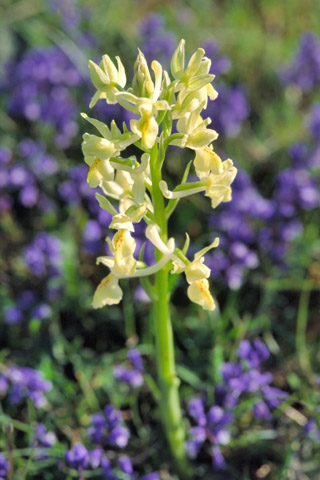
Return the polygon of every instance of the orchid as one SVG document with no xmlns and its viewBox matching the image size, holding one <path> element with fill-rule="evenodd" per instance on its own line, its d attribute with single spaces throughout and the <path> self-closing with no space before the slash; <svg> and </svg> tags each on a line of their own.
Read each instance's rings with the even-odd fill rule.
<svg viewBox="0 0 320 480">
<path fill-rule="evenodd" d="M 212 144 L 218 137 L 218 133 L 209 127 L 212 119 L 203 117 L 202 113 L 209 101 L 218 97 L 211 83 L 215 77 L 210 72 L 211 62 L 200 47 L 185 65 L 185 43 L 182 39 L 173 55 L 171 63 L 171 78 L 158 61 L 152 61 L 150 70 L 146 59 L 140 49 L 135 64 L 132 85 L 126 89 L 126 76 L 121 60 L 117 57 L 118 69 L 108 55 L 104 55 L 99 66 L 90 61 L 89 66 L 92 80 L 97 90 L 91 102 L 92 107 L 98 99 L 104 99 L 108 103 L 119 103 L 122 107 L 139 116 L 120 129 L 113 121 L 110 127 L 83 114 L 84 118 L 97 129 L 100 135 L 84 133 L 82 148 L 89 170 L 87 180 L 91 188 L 100 187 L 100 192 L 95 195 L 101 208 L 113 215 L 109 227 L 116 231 L 112 239 L 107 238 L 110 254 L 98 257 L 97 263 L 109 268 L 109 273 L 98 285 L 93 300 L 93 308 L 117 304 L 122 300 L 123 293 L 119 284 L 123 279 L 138 278 L 154 304 L 154 327 L 157 349 L 157 357 L 164 425 L 170 447 L 179 471 L 186 471 L 184 432 L 178 395 L 178 384 L 175 369 L 172 329 L 169 312 L 169 301 L 172 290 L 168 280 L 170 275 L 184 274 L 188 284 L 187 295 L 191 301 L 208 311 L 214 310 L 215 302 L 209 288 L 210 269 L 205 263 L 205 254 L 220 243 L 218 238 L 194 255 L 191 261 L 187 256 L 190 240 L 188 236 L 184 246 L 179 246 L 173 237 L 168 238 L 168 220 L 182 198 L 201 192 L 210 199 L 212 208 L 231 200 L 231 185 L 237 172 L 230 158 L 224 161 L 214 152 Z M 166 159 L 166 151 L 169 144 L 195 151 L 195 159 L 186 166 L 181 184 L 170 190 L 162 175 L 162 166 Z M 155 262 L 148 267 L 144 261 L 144 250 L 138 251 L 136 242 L 132 235 L 136 224 L 143 220 L 146 224 L 145 236 L 155 248 Z M 140 158 L 126 153 L 127 148 L 133 145 L 142 151 Z M 192 163 L 199 181 L 188 182 L 189 171 Z M 175 121 L 176 133 L 171 133 Z"/>
</svg>

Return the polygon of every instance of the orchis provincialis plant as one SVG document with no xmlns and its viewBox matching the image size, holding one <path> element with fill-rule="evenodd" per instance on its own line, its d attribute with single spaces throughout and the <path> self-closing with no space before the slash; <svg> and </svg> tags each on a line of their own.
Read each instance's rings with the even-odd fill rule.
<svg viewBox="0 0 320 480">
<path fill-rule="evenodd" d="M 214 100 L 218 95 L 211 84 L 215 76 L 209 74 L 211 62 L 200 47 L 185 66 L 185 43 L 182 39 L 171 60 L 171 77 L 156 60 L 151 63 L 152 74 L 143 53 L 139 51 L 134 70 L 132 85 L 126 89 L 126 73 L 119 57 L 116 67 L 108 55 L 104 55 L 100 64 L 89 63 L 91 78 L 97 90 L 89 106 L 93 106 L 100 98 L 111 104 L 118 103 L 124 108 L 136 114 L 139 118 L 131 120 L 129 128 L 124 124 L 122 130 L 113 121 L 110 127 L 83 114 L 84 118 L 96 128 L 100 135 L 84 134 L 82 147 L 86 163 L 90 166 L 87 181 L 92 188 L 100 187 L 102 194 L 96 194 L 100 207 L 110 212 L 113 217 L 109 227 L 116 231 L 112 239 L 107 239 L 111 255 L 99 257 L 96 262 L 107 266 L 110 272 L 97 287 L 93 300 L 94 308 L 117 304 L 121 301 L 123 293 L 119 283 L 122 279 L 139 277 L 143 286 L 153 301 L 158 372 L 161 397 L 160 403 L 165 429 L 174 460 L 180 471 L 185 470 L 185 449 L 184 432 L 178 394 L 178 381 L 175 370 L 173 337 L 169 309 L 170 294 L 169 275 L 184 273 L 188 284 L 187 294 L 191 301 L 210 311 L 216 306 L 209 290 L 210 269 L 204 264 L 204 255 L 211 249 L 218 246 L 219 240 L 215 239 L 211 244 L 194 255 L 191 261 L 187 256 L 189 241 L 188 235 L 184 246 L 180 249 L 173 238 L 168 238 L 168 221 L 181 198 L 202 192 L 211 199 L 212 208 L 231 200 L 231 185 L 237 171 L 230 159 L 224 161 L 214 152 L 211 143 L 219 136 L 215 130 L 207 128 L 212 120 L 200 116 L 209 99 Z M 162 178 L 162 166 L 166 159 L 166 151 L 169 144 L 195 151 L 193 165 L 199 181 L 187 182 L 192 162 L 187 165 L 181 183 L 171 190 Z M 143 259 L 143 252 L 136 252 L 136 242 L 132 235 L 134 225 L 143 219 L 147 223 L 146 238 L 155 246 L 156 260 L 152 266 L 147 266 Z M 125 150 L 132 144 L 142 152 L 140 158 L 125 155 Z M 172 133 L 173 122 L 177 133 Z"/>
</svg>

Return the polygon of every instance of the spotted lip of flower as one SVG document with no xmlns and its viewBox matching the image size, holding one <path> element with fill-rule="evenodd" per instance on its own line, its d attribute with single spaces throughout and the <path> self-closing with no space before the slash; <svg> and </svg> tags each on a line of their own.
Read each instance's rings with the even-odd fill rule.
<svg viewBox="0 0 320 480">
<path fill-rule="evenodd" d="M 100 308 L 106 305 L 114 305 L 119 303 L 122 299 L 123 293 L 119 285 L 119 279 L 111 273 L 103 279 L 98 286 L 95 291 L 92 304 L 93 308 Z"/>
<path fill-rule="evenodd" d="M 213 311 L 215 308 L 215 303 L 210 293 L 209 288 L 209 283 L 207 279 L 200 279 L 202 280 L 197 280 L 190 285 L 189 286 L 187 292 L 189 299 L 193 302 L 199 305 L 205 310 Z"/>
<path fill-rule="evenodd" d="M 208 176 L 212 173 L 216 175 L 223 173 L 223 163 L 221 159 L 213 150 L 212 145 L 211 145 L 201 150 L 196 150 L 196 155 L 194 161 L 194 165 L 196 174 L 200 179 L 209 177 Z"/>
<path fill-rule="evenodd" d="M 102 59 L 99 66 L 90 60 L 89 63 L 89 69 L 92 81 L 97 90 L 90 103 L 90 108 L 94 106 L 99 99 L 103 98 L 110 104 L 118 103 L 114 95 L 119 91 L 119 87 L 124 88 L 126 83 L 126 76 L 124 68 L 120 58 L 116 57 L 118 69 L 113 63 L 108 55 L 103 55 Z"/>
<path fill-rule="evenodd" d="M 135 272 L 137 261 L 134 259 L 133 254 L 136 246 L 136 242 L 131 236 L 129 230 L 121 229 L 114 235 L 113 242 L 109 242 L 109 245 L 114 257 L 97 257 L 97 264 L 102 263 L 110 269 L 111 273 L 100 282 L 95 292 L 93 300 L 93 308 L 100 308 L 106 305 L 112 305 L 117 304 L 121 301 L 123 293 L 119 285 L 119 278 L 124 278 L 129 276 Z"/>
<path fill-rule="evenodd" d="M 114 235 L 112 243 L 109 241 L 109 246 L 111 250 L 115 257 L 97 257 L 97 264 L 102 263 L 108 267 L 115 276 L 119 278 L 129 276 L 134 273 L 136 268 L 137 262 L 133 256 L 136 246 L 136 242 L 131 235 L 129 230 L 121 229 Z"/>
</svg>

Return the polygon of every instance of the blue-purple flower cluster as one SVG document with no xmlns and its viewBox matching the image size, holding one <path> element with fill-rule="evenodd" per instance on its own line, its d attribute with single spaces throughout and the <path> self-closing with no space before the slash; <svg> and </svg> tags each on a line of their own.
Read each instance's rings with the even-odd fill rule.
<svg viewBox="0 0 320 480">
<path fill-rule="evenodd" d="M 120 479 L 135 480 L 159 480 L 159 475 L 155 472 L 142 477 L 135 473 L 133 467 L 131 460 L 126 456 L 122 454 L 118 456 L 116 462 L 110 461 L 104 449 L 106 447 L 116 447 L 121 449 L 127 446 L 130 435 L 129 430 L 123 426 L 121 412 L 116 410 L 114 406 L 109 404 L 105 407 L 103 412 L 98 413 L 92 416 L 91 420 L 92 424 L 88 430 L 88 434 L 92 442 L 97 445 L 94 449 L 88 451 L 83 444 L 79 443 L 75 444 L 72 449 L 66 452 L 66 460 L 69 466 L 78 472 L 80 477 L 84 470 L 91 469 L 101 468 L 104 480 L 116 480 Z"/>
<path fill-rule="evenodd" d="M 139 28 L 140 38 L 140 48 L 144 54 L 148 62 L 155 60 L 161 63 L 162 66 L 167 69 L 169 66 L 168 62 L 172 56 L 177 44 L 177 40 L 176 35 L 165 28 L 165 24 L 163 16 L 159 14 L 151 14 L 140 22 Z"/>
<path fill-rule="evenodd" d="M 320 44 L 318 36 L 312 32 L 305 32 L 301 37 L 299 46 L 292 63 L 282 70 L 280 77 L 285 84 L 293 84 L 300 88 L 302 92 L 309 92 L 316 88 L 320 85 Z"/>
<path fill-rule="evenodd" d="M 223 383 L 215 388 L 216 402 L 224 408 L 235 408 L 241 400 L 243 395 L 248 394 L 254 394 L 255 403 L 252 408 L 254 419 L 259 420 L 272 421 L 272 410 L 278 407 L 279 404 L 286 399 L 287 393 L 277 388 L 271 386 L 273 379 L 273 375 L 269 372 L 261 372 L 261 364 L 267 360 L 270 354 L 268 349 L 264 343 L 257 339 L 252 344 L 247 340 L 243 340 L 240 344 L 238 351 L 238 361 L 233 363 L 225 363 L 222 365 L 221 372 Z"/>
<path fill-rule="evenodd" d="M 56 160 L 50 155 L 46 151 L 43 144 L 35 141 L 30 138 L 26 138 L 19 143 L 16 154 L 13 154 L 7 147 L 0 147 L 0 212 L 7 211 L 16 204 L 27 209 L 37 207 L 42 212 L 54 211 L 56 206 L 43 187 L 43 181 L 48 182 L 59 170 L 59 166 Z"/>
<path fill-rule="evenodd" d="M 248 117 L 250 110 L 246 94 L 244 88 L 240 85 L 229 85 L 220 77 L 229 71 L 232 65 L 231 60 L 226 56 L 221 54 L 219 45 L 215 41 L 211 40 L 206 42 L 204 46 L 207 56 L 212 62 L 210 73 L 217 76 L 214 83 L 218 93 L 218 98 L 213 102 L 209 102 L 206 112 L 208 116 L 212 119 L 215 130 L 223 137 L 235 137 L 240 133 L 243 123 Z"/>
<path fill-rule="evenodd" d="M 276 175 L 273 199 L 271 200 L 262 197 L 248 175 L 243 172 L 239 172 L 233 184 L 233 194 L 232 201 L 221 206 L 220 210 L 210 217 L 209 221 L 211 226 L 221 239 L 220 248 L 207 257 L 213 274 L 221 280 L 225 279 L 230 288 L 237 289 L 242 285 L 245 272 L 258 267 L 263 258 L 269 258 L 273 263 L 282 268 L 286 267 L 286 255 L 294 239 L 303 233 L 303 226 L 299 219 L 303 211 L 320 207 L 320 196 L 318 183 L 310 169 L 310 163 L 306 157 L 312 158 L 304 145 L 296 144 L 289 150 L 292 166 Z"/>
<path fill-rule="evenodd" d="M 62 286 L 61 282 L 62 276 L 62 257 L 60 240 L 53 235 L 41 231 L 24 249 L 22 255 L 23 262 L 35 279 L 33 290 L 29 288 L 20 293 L 14 305 L 7 306 L 4 311 L 4 319 L 7 324 L 16 324 L 24 321 L 33 319 L 42 320 L 49 318 L 52 312 L 51 303 L 57 300 L 62 291 Z"/>
<path fill-rule="evenodd" d="M 121 448 L 125 447 L 127 445 L 130 435 L 129 430 L 122 425 L 122 420 L 121 413 L 115 409 L 113 405 L 106 405 L 103 412 L 98 413 L 92 416 L 91 419 L 92 425 L 88 430 L 88 434 L 92 442 L 102 447 L 106 445 L 117 446 Z"/>
<path fill-rule="evenodd" d="M 60 241 L 56 237 L 45 232 L 40 232 L 29 245 L 26 246 L 23 253 L 23 259 L 25 264 L 36 277 L 42 278 L 47 277 L 54 278 L 61 275 L 61 262 L 62 262 Z"/>
<path fill-rule="evenodd" d="M 254 186 L 249 176 L 245 172 L 239 171 L 233 185 L 233 197 L 231 202 L 227 204 L 223 204 L 221 209 L 209 218 L 210 225 L 218 234 L 220 238 L 220 249 L 207 256 L 207 260 L 214 276 L 218 277 L 222 281 L 226 281 L 229 287 L 233 289 L 239 288 L 243 281 L 244 275 L 247 270 L 256 268 L 259 264 L 259 260 L 256 243 L 258 222 L 262 220 L 264 222 L 271 218 L 273 210 L 272 202 L 263 198 Z"/>
<path fill-rule="evenodd" d="M 244 400 L 250 398 L 254 401 L 251 408 L 253 417 L 256 421 L 272 421 L 272 411 L 280 405 L 287 397 L 287 393 L 272 386 L 273 376 L 270 372 L 261 372 L 261 364 L 269 358 L 269 351 L 264 343 L 257 339 L 252 344 L 247 340 L 243 340 L 240 344 L 236 362 L 222 363 L 221 370 L 222 382 L 214 387 L 214 405 L 210 407 L 207 413 L 205 407 L 206 402 L 200 398 L 195 398 L 190 401 L 188 409 L 190 415 L 197 425 L 190 428 L 191 439 L 187 443 L 187 450 L 190 457 L 195 458 L 205 442 L 209 442 L 211 446 L 212 464 L 215 469 L 223 469 L 227 465 L 219 447 L 228 444 L 231 438 L 230 431 L 237 412 L 236 408 Z"/>
<path fill-rule="evenodd" d="M 128 456 L 123 455 L 119 456 L 114 467 L 101 448 L 97 448 L 89 451 L 80 443 L 76 443 L 72 449 L 66 452 L 66 460 L 69 466 L 75 470 L 81 475 L 83 471 L 89 468 L 95 469 L 99 467 L 102 469 L 103 478 L 106 480 L 118 480 L 122 479 L 131 480 L 160 480 L 158 473 L 154 472 L 142 477 L 138 476 L 134 471 L 132 463 Z"/>
<path fill-rule="evenodd" d="M 130 365 L 129 369 L 128 367 L 121 365 L 116 365 L 113 372 L 116 379 L 125 383 L 134 388 L 140 387 L 144 381 L 143 374 L 144 372 L 142 360 L 140 353 L 137 349 L 131 349 L 128 353 L 128 358 Z"/>
<path fill-rule="evenodd" d="M 78 129 L 77 123 L 78 109 L 76 101 L 72 93 L 74 87 L 78 87 L 83 81 L 77 69 L 66 54 L 59 48 L 55 46 L 46 48 L 34 48 L 24 53 L 20 59 L 11 61 L 7 64 L 5 75 L 0 85 L 0 92 L 6 92 L 6 108 L 9 114 L 16 119 L 29 122 L 47 125 L 53 128 L 55 142 L 59 148 L 65 148 L 69 146 Z"/>
<path fill-rule="evenodd" d="M 11 366 L 4 372 L 0 372 L 0 396 L 6 398 L 11 405 L 20 405 L 29 398 L 36 408 L 41 408 L 45 406 L 47 402 L 45 394 L 51 390 L 52 386 L 51 381 L 45 380 L 40 372 L 31 368 Z"/>
</svg>

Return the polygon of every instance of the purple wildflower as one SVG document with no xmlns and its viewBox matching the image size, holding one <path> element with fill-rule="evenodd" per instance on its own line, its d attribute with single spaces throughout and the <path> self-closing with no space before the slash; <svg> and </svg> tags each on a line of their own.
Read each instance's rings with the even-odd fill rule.
<svg viewBox="0 0 320 480">
<path fill-rule="evenodd" d="M 12 154 L 10 149 L 6 147 L 2 146 L 0 148 L 0 166 L 7 166 L 9 163 L 12 157 Z"/>
<path fill-rule="evenodd" d="M 44 394 L 51 390 L 52 386 L 51 382 L 44 379 L 41 373 L 28 367 L 16 367 L 12 366 L 3 374 L 8 382 L 7 395 L 8 393 L 8 399 L 11 404 L 20 405 L 28 397 L 34 404 L 36 408 L 42 408 L 47 402 Z"/>
<path fill-rule="evenodd" d="M 89 220 L 86 225 L 83 234 L 83 245 L 84 249 L 90 253 L 96 254 L 102 251 L 102 244 L 103 230 L 101 226 L 97 220 Z"/>
<path fill-rule="evenodd" d="M 242 396 L 254 393 L 257 399 L 254 405 L 253 410 L 254 417 L 258 420 L 271 420 L 271 415 L 270 411 L 275 408 L 287 398 L 287 393 L 270 385 L 273 380 L 273 375 L 269 372 L 261 372 L 260 367 L 270 356 L 269 351 L 265 344 L 258 339 L 255 339 L 252 345 L 248 340 L 243 340 L 240 344 L 238 352 L 238 361 L 234 363 L 223 363 L 221 367 L 221 371 L 223 383 L 215 388 L 216 399 L 219 404 L 226 408 L 233 408 L 240 400 Z"/>
<path fill-rule="evenodd" d="M 248 340 L 244 340 L 240 343 L 238 351 L 238 357 L 246 361 L 251 368 L 255 368 L 259 367 L 261 363 L 262 363 L 268 359 L 270 355 L 270 353 L 266 345 L 258 339 L 254 339 L 253 345 Z"/>
<path fill-rule="evenodd" d="M 51 431 L 47 431 L 46 426 L 42 424 L 38 424 L 35 428 L 35 434 L 32 442 L 32 446 L 36 447 L 37 451 L 41 450 L 41 453 L 37 453 L 36 458 L 40 460 L 48 459 L 48 453 L 47 455 L 46 450 L 51 448 L 57 442 L 57 438 L 55 434 Z"/>
<path fill-rule="evenodd" d="M 42 303 L 38 305 L 37 306 L 33 311 L 31 317 L 38 320 L 43 320 L 47 318 L 49 318 L 52 313 L 52 311 L 49 305 L 45 303 Z"/>
<path fill-rule="evenodd" d="M 117 411 L 114 406 L 108 405 L 104 408 L 104 412 L 98 413 L 92 416 L 91 419 L 92 424 L 88 430 L 88 434 L 91 440 L 95 443 L 102 446 L 106 444 L 122 448 L 127 445 L 130 435 L 129 430 L 122 425 L 121 412 Z"/>
<path fill-rule="evenodd" d="M 202 446 L 207 439 L 214 447 L 227 444 L 230 440 L 230 436 L 228 428 L 233 419 L 233 415 L 230 413 L 225 411 L 219 406 L 215 405 L 210 408 L 207 414 L 205 414 L 203 402 L 199 398 L 195 398 L 190 401 L 188 408 L 189 413 L 197 423 L 197 426 L 195 426 L 190 429 L 191 439 L 186 444 L 188 455 L 192 458 L 196 458 Z M 213 454 L 213 464 L 215 464 L 214 458 Z M 212 451 L 214 455 L 216 450 Z"/>
<path fill-rule="evenodd" d="M 231 59 L 224 55 L 221 55 L 220 51 L 220 47 L 216 41 L 212 40 L 207 40 L 203 47 L 206 53 L 206 55 L 212 62 L 210 72 L 210 74 L 213 74 L 217 76 L 222 75 L 226 73 L 230 70 L 231 66 Z"/>
<path fill-rule="evenodd" d="M 219 94 L 216 100 L 208 103 L 207 112 L 208 116 L 213 119 L 213 124 L 215 129 L 220 135 L 228 137 L 236 137 L 241 131 L 242 124 L 249 114 L 249 104 L 243 87 L 238 85 L 231 87 L 219 84 L 217 87 Z"/>
<path fill-rule="evenodd" d="M 125 456 L 121 456 L 118 460 L 118 465 L 121 470 L 126 474 L 131 476 L 133 473 L 133 468 L 132 463 L 129 457 Z"/>
<path fill-rule="evenodd" d="M 317 423 L 314 419 L 309 419 L 302 429 L 303 433 L 304 433 L 310 437 L 314 442 L 320 443 L 320 430 Z"/>
<path fill-rule="evenodd" d="M 316 34 L 312 32 L 307 32 L 302 35 L 298 49 L 292 63 L 285 68 L 279 75 L 285 84 L 292 84 L 296 85 L 304 92 L 309 92 L 320 84 L 320 43 Z"/>
<path fill-rule="evenodd" d="M 128 352 L 128 359 L 132 367 L 128 368 L 121 365 L 116 365 L 114 369 L 114 375 L 117 380 L 124 382 L 134 388 L 139 387 L 143 384 L 144 379 L 143 378 L 143 366 L 141 356 L 138 350 L 133 349 Z"/>
<path fill-rule="evenodd" d="M 16 324 L 21 323 L 23 319 L 23 315 L 20 309 L 16 306 L 9 306 L 11 307 L 7 307 L 4 311 L 4 319 L 5 323 L 10 324 Z"/>
<path fill-rule="evenodd" d="M 40 277 L 48 276 L 53 277 L 59 276 L 61 273 L 60 266 L 62 261 L 60 241 L 56 237 L 45 232 L 40 232 L 34 239 L 24 250 L 23 260 L 35 276 Z"/>
<path fill-rule="evenodd" d="M 2 84 L 2 89 L 9 93 L 7 107 L 10 115 L 32 123 L 39 122 L 52 126 L 55 131 L 55 140 L 60 148 L 64 148 L 70 145 L 71 141 L 77 132 L 76 118 L 78 110 L 72 91 L 73 87 L 81 85 L 82 80 L 77 70 L 65 53 L 57 47 L 35 48 L 28 51 L 17 61 L 11 61 L 7 66 L 4 80 Z"/>
<path fill-rule="evenodd" d="M 103 456 L 104 451 L 100 448 L 96 448 L 90 451 L 89 452 L 89 465 L 94 469 L 98 468 L 101 464 Z"/>
<path fill-rule="evenodd" d="M 75 443 L 72 449 L 67 451 L 65 456 L 66 460 L 70 467 L 76 470 L 80 473 L 87 468 L 89 461 L 89 455 L 87 449 L 80 443 Z"/>
<path fill-rule="evenodd" d="M 176 36 L 171 32 L 165 29 L 164 20 L 163 16 L 159 14 L 153 14 L 142 20 L 139 26 L 139 30 L 141 38 L 141 42 L 140 47 L 148 62 L 155 60 L 159 61 L 167 69 L 171 57 L 176 47 Z"/>
</svg>

